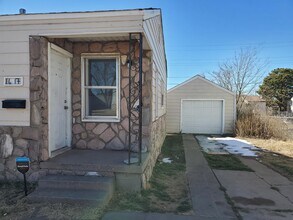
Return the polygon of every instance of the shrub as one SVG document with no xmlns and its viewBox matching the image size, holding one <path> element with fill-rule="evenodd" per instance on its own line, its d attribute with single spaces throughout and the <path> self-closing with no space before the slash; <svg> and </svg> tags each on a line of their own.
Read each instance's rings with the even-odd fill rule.
<svg viewBox="0 0 293 220">
<path fill-rule="evenodd" d="M 238 118 L 236 124 L 236 132 L 237 136 L 246 137 L 250 137 L 268 139 L 273 138 L 282 140 L 286 140 L 288 137 L 288 132 L 287 125 L 280 119 L 262 114 L 253 110 L 249 108 L 245 108 L 247 109 L 242 109 L 238 114 Z"/>
</svg>

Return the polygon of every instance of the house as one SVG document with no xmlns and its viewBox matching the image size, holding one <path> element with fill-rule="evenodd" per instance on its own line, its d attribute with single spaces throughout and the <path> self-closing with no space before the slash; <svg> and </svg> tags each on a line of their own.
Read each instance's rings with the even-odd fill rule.
<svg viewBox="0 0 293 220">
<path fill-rule="evenodd" d="M 289 113 L 293 113 L 293 97 L 288 101 L 287 112 Z"/>
<path fill-rule="evenodd" d="M 259 96 L 255 95 L 243 95 L 242 97 L 244 105 L 244 106 L 249 107 L 250 107 L 254 110 L 258 111 L 259 112 L 266 113 L 266 101 Z"/>
<path fill-rule="evenodd" d="M 235 94 L 200 76 L 197 75 L 184 82 L 168 90 L 167 95 L 167 133 L 178 133 L 180 132 L 185 133 L 210 134 L 222 134 L 233 133 L 236 119 L 236 103 Z"/>
<path fill-rule="evenodd" d="M 91 173 L 114 176 L 118 187 L 133 190 L 143 188 L 150 177 L 165 136 L 166 104 L 162 97 L 166 97 L 166 77 L 167 73 L 161 9 L 128 10 L 32 14 L 27 14 L 21 9 L 21 14 L 0 16 L 0 151 L 0 179 L 15 179 L 23 177 L 15 170 L 15 158 L 19 156 L 28 156 L 31 162 L 30 170 L 27 175 L 28 180 L 34 181 L 49 174 L 84 175 Z"/>
</svg>

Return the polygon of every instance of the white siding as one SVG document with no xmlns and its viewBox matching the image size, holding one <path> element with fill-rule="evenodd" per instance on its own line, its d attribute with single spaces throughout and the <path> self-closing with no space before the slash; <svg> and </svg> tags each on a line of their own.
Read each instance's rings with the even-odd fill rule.
<svg viewBox="0 0 293 220">
<path fill-rule="evenodd" d="M 166 113 L 166 98 L 164 98 L 164 105 L 161 104 L 161 100 L 162 96 L 166 97 L 167 89 L 167 73 L 166 60 L 164 43 L 162 25 L 161 15 L 159 10 L 152 13 L 155 13 L 153 17 L 145 19 L 143 24 L 144 32 L 150 46 L 153 53 L 153 77 L 152 84 L 153 89 L 152 104 L 152 117 L 153 121 Z"/>
<path fill-rule="evenodd" d="M 217 87 L 217 86 L 212 84 L 206 80 L 200 77 L 197 77 L 187 83 L 174 89 L 169 90 L 167 94 L 167 133 L 180 133 L 181 104 L 181 99 L 225 99 L 224 120 L 224 133 L 232 133 L 234 128 L 235 118 L 235 106 L 234 102 L 235 100 L 235 96 L 229 92 Z"/>
<path fill-rule="evenodd" d="M 102 34 L 108 34 L 136 32 L 142 32 L 143 14 L 145 12 L 136 10 L 137 11 L 124 11 L 81 13 L 49 14 L 22 15 L 0 16 L 0 125 L 30 125 L 29 88 L 29 36 L 33 35 L 53 37 L 85 37 L 89 36 L 93 37 Z M 2 109 L 2 100 L 7 98 L 22 98 L 27 100 L 27 108 L 23 110 L 12 110 Z M 24 76 L 24 86 L 11 88 L 3 87 L 3 78 L 6 76 Z"/>
</svg>

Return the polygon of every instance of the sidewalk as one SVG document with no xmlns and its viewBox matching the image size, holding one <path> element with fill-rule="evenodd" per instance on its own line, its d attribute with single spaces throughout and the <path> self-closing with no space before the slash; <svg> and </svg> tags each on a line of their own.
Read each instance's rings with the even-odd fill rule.
<svg viewBox="0 0 293 220">
<path fill-rule="evenodd" d="M 200 149 L 200 147 L 193 135 L 183 134 L 183 142 L 185 150 L 187 177 L 189 183 L 190 191 L 192 199 L 193 208 L 195 215 L 202 218 L 204 217 L 218 219 L 237 219 L 231 207 L 227 202 L 223 191 L 220 190 L 220 185 L 204 157 Z"/>
<path fill-rule="evenodd" d="M 189 185 L 194 214 L 193 216 L 189 216 L 177 215 L 169 213 L 154 213 L 132 212 L 109 212 L 101 219 L 105 220 L 206 220 L 237 219 L 231 207 L 227 203 L 224 193 L 220 189 L 220 185 L 207 163 L 202 153 L 198 144 L 193 135 L 187 135 L 183 134 L 183 142 L 185 151 L 186 165 L 186 174 Z"/>
</svg>

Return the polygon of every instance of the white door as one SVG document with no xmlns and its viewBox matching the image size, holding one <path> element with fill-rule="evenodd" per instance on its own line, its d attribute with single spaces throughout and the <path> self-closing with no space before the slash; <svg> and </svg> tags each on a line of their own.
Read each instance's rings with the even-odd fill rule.
<svg viewBox="0 0 293 220">
<path fill-rule="evenodd" d="M 223 127 L 223 100 L 182 100 L 181 113 L 181 127 L 182 133 L 188 133 L 209 134 L 221 134 Z"/>
<path fill-rule="evenodd" d="M 66 147 L 70 147 L 71 143 L 71 98 L 70 86 L 71 74 L 71 60 L 70 56 L 65 53 L 66 52 L 62 53 L 62 49 L 57 47 L 50 44 L 49 63 L 49 124 L 49 140 L 50 156 L 52 156 L 52 152 Z"/>
</svg>

